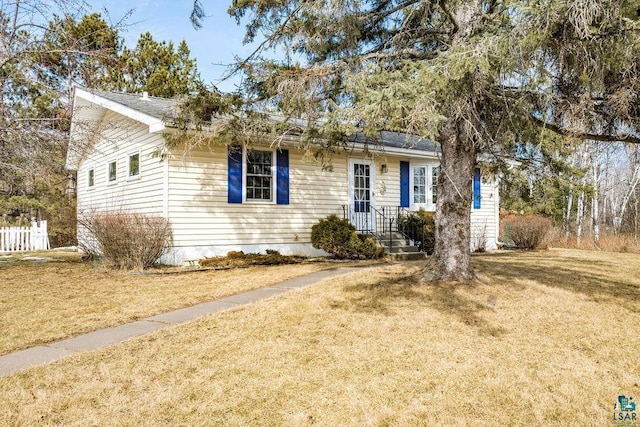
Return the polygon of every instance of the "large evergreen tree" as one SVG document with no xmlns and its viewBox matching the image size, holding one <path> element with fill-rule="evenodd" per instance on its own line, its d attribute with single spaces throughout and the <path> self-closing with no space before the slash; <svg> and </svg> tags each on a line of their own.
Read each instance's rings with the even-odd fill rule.
<svg viewBox="0 0 640 427">
<path fill-rule="evenodd" d="M 118 60 L 109 70 L 110 81 L 106 86 L 112 89 L 135 93 L 147 91 L 150 95 L 169 98 L 194 92 L 200 79 L 195 59 L 190 58 L 190 50 L 183 39 L 175 49 L 173 42 L 155 41 L 149 31 L 141 35 L 134 49 L 124 48 Z"/>
<path fill-rule="evenodd" d="M 512 149 L 514 142 L 542 144 L 548 131 L 571 138 L 637 142 L 638 110 L 640 25 L 636 0 L 234 0 L 228 11 L 246 26 L 246 41 L 251 42 L 264 33 L 266 38 L 254 55 L 238 65 L 248 73 L 247 99 L 264 102 L 291 116 L 308 120 L 307 135 L 322 136 L 327 141 L 359 129 L 374 138 L 381 129 L 408 132 L 437 140 L 442 149 L 436 220 L 436 249 L 426 276 L 434 279 L 468 281 L 474 276 L 470 263 L 470 216 L 472 175 L 480 152 L 498 157 Z M 271 46 L 285 52 L 284 60 L 262 60 L 260 55 Z"/>
</svg>

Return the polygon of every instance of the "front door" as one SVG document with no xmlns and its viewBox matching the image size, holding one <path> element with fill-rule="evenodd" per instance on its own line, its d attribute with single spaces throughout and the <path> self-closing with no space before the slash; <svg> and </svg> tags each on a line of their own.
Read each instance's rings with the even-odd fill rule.
<svg viewBox="0 0 640 427">
<path fill-rule="evenodd" d="M 356 228 L 358 232 L 371 232 L 375 231 L 374 211 L 374 194 L 372 189 L 374 188 L 374 170 L 372 161 L 364 159 L 350 159 L 349 184 L 350 201 L 349 216 L 350 221 Z"/>
</svg>

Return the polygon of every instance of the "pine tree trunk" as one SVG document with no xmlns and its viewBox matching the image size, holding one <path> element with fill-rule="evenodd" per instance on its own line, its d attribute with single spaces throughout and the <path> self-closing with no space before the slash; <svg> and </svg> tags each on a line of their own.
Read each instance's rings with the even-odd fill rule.
<svg viewBox="0 0 640 427">
<path fill-rule="evenodd" d="M 471 258 L 470 247 L 470 220 L 472 197 L 472 181 L 476 158 L 476 150 L 473 142 L 464 137 L 470 133 L 464 130 L 465 125 L 462 120 L 450 119 L 443 128 L 441 142 L 442 154 L 437 191 L 438 197 L 436 206 L 435 223 L 435 249 L 432 262 L 425 274 L 425 278 L 431 280 L 469 282 L 475 277 L 470 262 Z"/>
</svg>

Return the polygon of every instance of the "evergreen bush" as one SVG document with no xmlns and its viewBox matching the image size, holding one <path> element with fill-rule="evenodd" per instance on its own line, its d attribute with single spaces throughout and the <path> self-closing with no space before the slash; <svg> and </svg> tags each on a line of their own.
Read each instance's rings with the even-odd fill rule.
<svg viewBox="0 0 640 427">
<path fill-rule="evenodd" d="M 429 254 L 433 253 L 435 245 L 435 224 L 434 220 L 435 212 L 430 212 L 420 209 L 420 210 L 401 215 L 398 220 L 399 222 L 398 227 L 399 231 L 413 241 L 420 250 Z"/>
<path fill-rule="evenodd" d="M 358 235 L 354 226 L 346 219 L 340 219 L 335 215 L 331 215 L 325 219 L 322 219 L 316 224 L 312 226 L 311 242 L 314 248 L 320 249 L 331 254 L 340 259 L 372 259 L 380 257 L 384 253 L 371 237 Z"/>
</svg>

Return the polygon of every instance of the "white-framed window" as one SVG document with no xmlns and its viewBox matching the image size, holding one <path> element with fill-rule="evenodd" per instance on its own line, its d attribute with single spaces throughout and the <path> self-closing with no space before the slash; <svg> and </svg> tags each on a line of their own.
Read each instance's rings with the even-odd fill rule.
<svg viewBox="0 0 640 427">
<path fill-rule="evenodd" d="M 136 178 L 140 176 L 140 152 L 136 152 L 128 155 L 127 167 L 128 173 L 128 178 Z"/>
<path fill-rule="evenodd" d="M 115 183 L 117 180 L 117 160 L 112 160 L 107 163 L 107 182 L 110 183 Z"/>
<path fill-rule="evenodd" d="M 412 164 L 410 175 L 410 196 L 411 208 L 416 210 L 421 208 L 430 211 L 434 211 L 437 200 L 437 182 L 440 169 L 439 165 L 426 163 L 424 164 Z"/>
<path fill-rule="evenodd" d="M 440 172 L 440 166 L 432 166 L 431 169 L 431 202 L 435 209 L 435 206 L 437 202 L 437 187 L 438 179 Z"/>
<path fill-rule="evenodd" d="M 87 171 L 87 187 L 92 188 L 95 186 L 95 168 L 92 167 L 92 168 Z"/>
<path fill-rule="evenodd" d="M 426 204 L 427 198 L 427 166 L 417 166 L 413 168 L 413 204 Z"/>
<path fill-rule="evenodd" d="M 245 171 L 244 182 L 245 201 L 252 202 L 273 202 L 275 190 L 275 171 L 274 150 L 266 150 L 246 149 L 244 158 L 246 166 L 242 169 Z"/>
</svg>

